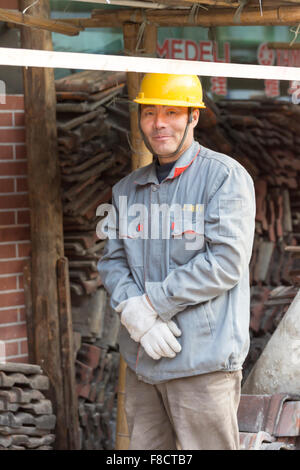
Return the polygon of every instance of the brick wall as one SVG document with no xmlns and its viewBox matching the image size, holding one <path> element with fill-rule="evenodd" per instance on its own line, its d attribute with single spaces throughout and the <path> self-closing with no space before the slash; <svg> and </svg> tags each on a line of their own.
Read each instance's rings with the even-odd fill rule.
<svg viewBox="0 0 300 470">
<path fill-rule="evenodd" d="M 22 95 L 7 95 L 5 104 L 0 103 L 0 361 L 17 362 L 28 362 L 27 339 L 23 283 L 23 266 L 30 253 L 30 220 L 27 185 L 26 151 L 25 142 L 24 111 L 24 100 Z"/>
</svg>

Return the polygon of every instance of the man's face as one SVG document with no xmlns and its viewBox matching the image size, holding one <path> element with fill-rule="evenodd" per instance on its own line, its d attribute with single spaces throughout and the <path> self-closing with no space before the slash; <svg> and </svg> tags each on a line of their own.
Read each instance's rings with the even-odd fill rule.
<svg viewBox="0 0 300 470">
<path fill-rule="evenodd" d="M 179 107 L 156 105 L 142 105 L 141 112 L 141 127 L 153 150 L 158 156 L 163 157 L 175 152 L 182 140 L 188 120 L 188 107 Z M 179 154 L 169 160 L 170 161 L 176 159 L 191 145 L 193 138 L 193 132 L 194 128 L 197 123 L 199 114 L 199 110 L 193 110 L 193 117 L 194 119 L 190 126 L 183 146 Z"/>
</svg>

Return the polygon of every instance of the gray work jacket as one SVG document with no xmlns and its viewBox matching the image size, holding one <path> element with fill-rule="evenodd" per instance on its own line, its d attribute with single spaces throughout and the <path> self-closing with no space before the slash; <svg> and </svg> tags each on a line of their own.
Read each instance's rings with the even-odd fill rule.
<svg viewBox="0 0 300 470">
<path fill-rule="evenodd" d="M 171 379 L 222 370 L 232 371 L 241 369 L 249 348 L 250 287 L 249 282 L 249 263 L 252 251 L 255 220 L 255 197 L 253 181 L 245 169 L 234 159 L 206 148 L 193 141 L 192 145 L 178 159 L 167 177 L 159 185 L 154 162 L 133 172 L 118 182 L 113 188 L 113 205 L 116 214 L 113 222 L 108 223 L 110 236 L 106 243 L 103 255 L 97 266 L 104 285 L 111 297 L 111 304 L 114 309 L 124 299 L 147 293 L 155 309 L 163 321 L 174 320 L 183 333 L 178 339 L 183 349 L 174 358 L 162 358 L 157 361 L 150 358 L 139 343 L 132 340 L 125 328 L 121 326 L 119 342 L 120 351 L 128 366 L 137 373 L 138 378 L 148 383 L 157 383 Z"/>
</svg>

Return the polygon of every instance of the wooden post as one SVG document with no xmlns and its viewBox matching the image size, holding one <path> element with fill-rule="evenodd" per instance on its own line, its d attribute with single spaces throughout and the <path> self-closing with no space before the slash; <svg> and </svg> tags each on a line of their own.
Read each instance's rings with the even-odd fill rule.
<svg viewBox="0 0 300 470">
<path fill-rule="evenodd" d="M 33 364 L 35 361 L 34 351 L 35 351 L 34 325 L 32 310 L 32 297 L 31 272 L 31 260 L 27 260 L 24 265 L 23 270 L 24 293 L 25 301 L 25 307 L 27 332 L 28 350 L 28 358 L 30 363 Z"/>
<path fill-rule="evenodd" d="M 63 374 L 60 341 L 60 326 L 56 267 L 58 259 L 62 257 L 64 252 L 61 196 L 60 175 L 58 160 L 56 119 L 56 99 L 53 68 L 23 68 L 26 129 L 26 139 L 28 166 L 28 182 L 31 223 L 31 302 L 32 312 L 31 325 L 33 338 L 34 350 L 31 355 L 43 369 L 50 382 L 50 395 L 56 416 L 56 437 L 55 448 L 60 449 L 69 449 L 67 414 L 64 390 L 65 386 Z M 22 27 L 22 48 L 52 50 L 51 32 Z M 30 8 L 30 14 L 49 19 L 50 9 L 48 0 L 41 0 Z M 32 4 L 31 0 L 24 0 L 19 3 L 23 9 Z"/>
<path fill-rule="evenodd" d="M 236 8 L 217 8 L 201 9 L 201 12 L 192 16 L 190 10 L 170 9 L 135 9 L 133 14 L 133 9 L 127 9 L 108 11 L 103 9 L 94 11 L 91 18 L 76 18 L 64 19 L 65 22 L 86 28 L 91 27 L 119 27 L 123 24 L 131 21 L 134 17 L 134 22 L 140 24 L 146 21 L 151 23 L 160 27 L 193 27 L 200 26 L 204 27 L 219 26 L 253 26 L 262 25 L 266 26 L 271 25 L 290 26 L 299 24 L 300 20 L 300 10 L 298 5 L 292 6 L 282 6 L 266 8 L 263 1 L 263 14 L 262 16 L 258 4 L 258 0 L 256 0 L 256 6 L 251 8 L 246 7 L 242 10 L 239 22 L 236 22 Z M 189 7 L 193 2 L 184 2 Z"/>
<path fill-rule="evenodd" d="M 123 358 L 120 358 L 118 392 L 118 411 L 117 415 L 116 450 L 127 450 L 130 443 L 127 423 L 124 406 L 125 398 L 126 374 L 126 364 Z M 132 159 L 132 170 L 147 165 L 152 162 L 153 156 L 147 149 L 144 144 L 139 131 L 138 122 L 138 113 L 137 106 L 133 103 L 130 111 L 131 125 L 131 140 L 133 148 Z M 156 25 L 147 25 L 145 29 L 143 41 L 143 47 L 145 55 L 156 57 L 157 31 Z M 129 23 L 123 25 L 124 43 L 125 49 L 134 55 L 136 47 L 139 29 L 139 25 Z M 137 96 L 141 79 L 141 74 L 133 73 L 128 73 L 127 77 L 128 95 L 131 100 Z"/>
<path fill-rule="evenodd" d="M 131 146 L 132 154 L 132 171 L 152 161 L 152 156 L 146 147 L 142 139 L 142 137 L 139 131 L 138 122 L 138 105 L 132 101 L 137 96 L 139 89 L 142 77 L 140 73 L 129 72 L 127 75 L 128 96 L 130 101 Z M 133 23 L 125 23 L 123 26 L 123 32 L 125 52 L 134 56 L 137 53 L 136 49 L 140 25 Z"/>
<path fill-rule="evenodd" d="M 130 441 L 127 422 L 125 412 L 125 395 L 126 375 L 126 371 L 127 365 L 121 355 L 120 357 L 119 369 L 118 386 L 117 413 L 116 438 L 116 442 L 115 446 L 116 450 L 128 450 L 129 445 Z"/>
<path fill-rule="evenodd" d="M 64 398 L 66 418 L 66 428 L 68 444 L 68 450 L 80 450 L 80 445 L 78 407 L 78 403 L 76 390 L 75 373 L 75 357 L 73 339 L 72 317 L 69 278 L 69 265 L 67 257 L 63 257 L 58 260 L 57 265 L 58 292 L 59 302 L 59 318 L 60 336 L 61 358 L 62 369 Z"/>
</svg>

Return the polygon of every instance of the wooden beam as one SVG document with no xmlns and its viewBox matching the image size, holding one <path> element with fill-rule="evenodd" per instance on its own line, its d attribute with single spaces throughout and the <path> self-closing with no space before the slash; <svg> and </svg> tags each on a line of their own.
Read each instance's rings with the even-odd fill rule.
<svg viewBox="0 0 300 470">
<path fill-rule="evenodd" d="M 183 5 L 187 6 L 191 4 L 201 6 L 205 9 L 209 8 L 211 12 L 213 10 L 215 11 L 221 8 L 232 8 L 237 9 L 242 4 L 237 1 L 228 1 L 224 0 L 220 1 L 210 0 L 160 0 L 161 3 L 175 6 Z M 276 8 L 283 6 L 295 6 L 296 3 L 300 5 L 300 0 L 289 1 L 275 0 L 262 0 L 261 7 L 260 6 L 259 0 L 250 0 L 247 4 L 247 8 L 251 8 L 251 7 L 263 12 L 265 7 L 269 7 Z"/>
<path fill-rule="evenodd" d="M 125 53 L 134 55 L 140 51 L 147 56 L 156 57 L 157 32 L 157 27 L 154 25 L 146 25 L 145 29 L 141 38 L 139 38 L 140 29 L 139 25 L 131 23 L 125 23 L 123 27 L 124 45 Z M 117 422 L 116 445 L 116 450 L 127 450 L 130 442 L 126 417 L 125 410 L 125 400 L 126 370 L 127 366 L 121 355 L 120 359 L 118 393 L 118 407 Z M 130 110 L 132 160 L 132 170 L 142 167 L 151 163 L 153 159 L 152 155 L 145 145 L 139 130 L 138 117 L 138 104 L 131 102 L 129 109 Z M 139 91 L 142 78 L 142 73 L 129 72 L 127 75 L 127 80 L 128 96 L 131 101 L 136 97 Z"/>
<path fill-rule="evenodd" d="M 299 50 L 300 48 L 300 43 L 293 43 L 291 46 L 290 43 L 278 42 L 270 42 L 267 44 L 269 49 L 280 49 L 295 50 Z"/>
<path fill-rule="evenodd" d="M 57 275 L 59 307 L 59 325 L 60 331 L 61 353 L 62 374 L 64 384 L 63 388 L 66 417 L 66 428 L 68 443 L 68 450 L 80 450 L 79 422 L 78 411 L 78 404 L 76 388 L 75 373 L 75 357 L 73 339 L 72 317 L 70 293 L 69 272 L 69 265 L 67 257 L 61 257 L 57 263 Z"/>
<path fill-rule="evenodd" d="M 141 73 L 129 72 L 127 74 L 127 80 L 128 96 L 131 102 L 130 109 L 131 134 L 132 164 L 132 170 L 144 165 L 144 162 L 152 161 L 152 156 L 146 147 L 139 131 L 138 118 L 138 106 L 132 101 L 137 95 L 139 90 L 142 77 Z M 125 53 L 135 55 L 137 52 L 136 48 L 138 45 L 137 43 L 140 26 L 133 23 L 125 23 L 123 26 L 124 45 Z M 145 30 L 143 37 L 148 39 L 148 53 L 154 56 L 156 53 L 156 27 L 152 25 Z M 139 46 L 142 50 L 144 46 L 144 42 L 143 41 Z M 151 40 L 150 41 L 147 32 L 152 33 Z M 146 53 L 145 48 L 144 51 Z"/>
<path fill-rule="evenodd" d="M 72 24 L 64 22 L 60 20 L 54 20 L 33 15 L 23 14 L 14 10 L 9 10 L 0 8 L 0 21 L 2 21 L 20 25 L 49 31 L 67 35 L 72 36 L 77 35 L 84 29 L 80 26 L 76 26 Z"/>
<path fill-rule="evenodd" d="M 103 10 L 94 10 L 91 18 L 76 18 L 64 20 L 75 25 L 86 28 L 91 27 L 120 27 L 127 22 L 141 23 L 145 22 L 152 23 L 158 26 L 182 27 L 193 26 L 211 27 L 212 26 L 259 26 L 278 25 L 285 26 L 296 25 L 300 23 L 300 8 L 297 6 L 284 6 L 276 8 L 264 8 L 262 16 L 258 8 L 244 8 L 240 17 L 240 22 L 237 23 L 235 17 L 236 9 L 226 8 L 211 8 L 207 10 L 201 9 L 192 17 L 189 10 L 175 9 L 155 10 L 135 9 L 126 9 L 109 11 Z"/>
<path fill-rule="evenodd" d="M 63 377 L 57 283 L 57 261 L 63 257 L 64 251 L 60 175 L 58 160 L 56 118 L 56 97 L 53 68 L 32 67 L 23 69 L 26 130 L 26 140 L 28 167 L 28 185 L 30 209 L 31 249 L 31 302 L 32 316 L 30 322 L 34 337 L 34 348 L 33 355 L 36 363 L 42 367 L 50 382 L 50 395 L 56 416 L 56 441 L 55 445 L 57 449 L 68 449 L 69 445 L 67 413 L 67 405 L 65 399 L 65 378 Z M 47 50 L 52 50 L 51 32 L 22 27 L 21 41 L 23 46 L 33 50 L 39 48 Z M 41 0 L 31 8 L 33 14 L 45 19 L 49 17 L 50 11 L 48 0 Z M 21 2 L 23 8 L 27 7 L 32 1 L 25 0 Z"/>
<path fill-rule="evenodd" d="M 221 1 L 209 0 L 160 0 L 163 5 L 167 6 L 180 7 L 180 6 L 189 8 L 193 5 L 197 5 L 202 8 L 208 10 L 208 8 L 212 9 L 213 7 L 214 9 L 221 8 L 236 8 L 241 5 L 237 2 L 239 1 L 231 2 L 225 0 Z"/>
</svg>

